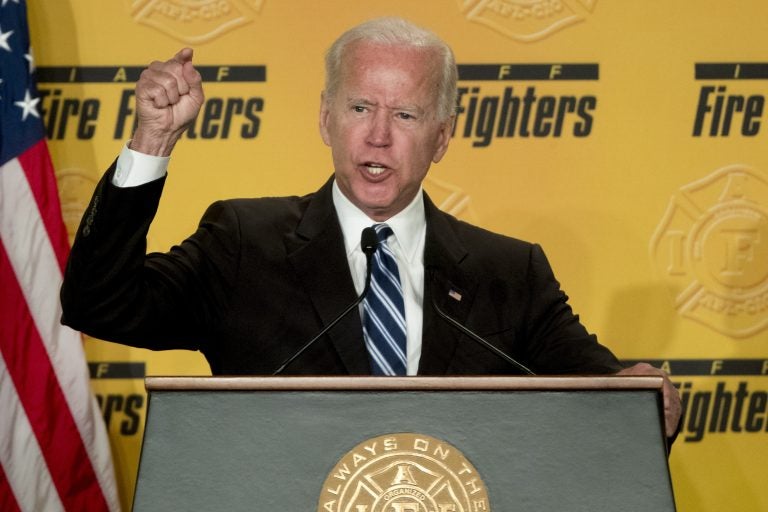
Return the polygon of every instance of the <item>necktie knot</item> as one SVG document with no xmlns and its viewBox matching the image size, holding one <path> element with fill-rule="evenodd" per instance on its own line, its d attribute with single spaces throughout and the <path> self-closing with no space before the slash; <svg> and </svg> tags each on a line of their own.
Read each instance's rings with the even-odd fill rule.
<svg viewBox="0 0 768 512">
<path fill-rule="evenodd" d="M 375 224 L 373 227 L 376 232 L 378 239 L 380 243 L 386 243 L 388 238 L 393 234 L 392 228 L 388 225 L 384 223 L 379 224 Z"/>
</svg>

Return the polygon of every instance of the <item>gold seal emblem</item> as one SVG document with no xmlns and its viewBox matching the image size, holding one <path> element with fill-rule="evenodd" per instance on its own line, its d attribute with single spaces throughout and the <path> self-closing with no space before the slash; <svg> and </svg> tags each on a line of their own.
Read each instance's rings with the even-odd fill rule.
<svg viewBox="0 0 768 512">
<path fill-rule="evenodd" d="M 228 31 L 253 21 L 261 9 L 263 0 L 131 0 L 131 12 L 135 21 L 151 26 L 173 37 L 189 44 L 196 44 L 207 42 Z"/>
<path fill-rule="evenodd" d="M 718 170 L 705 178 L 682 187 L 674 196 L 650 244 L 651 256 L 658 270 L 668 283 L 676 298 L 676 306 L 681 315 L 699 322 L 723 334 L 736 338 L 751 336 L 768 328 L 768 174 L 745 166 L 734 165 Z"/>
<path fill-rule="evenodd" d="M 491 510 L 486 489 L 477 471 L 458 449 L 446 442 L 426 435 L 415 433 L 394 433 L 373 438 L 360 443 L 342 457 L 327 477 L 318 504 L 318 512 L 483 512 Z"/>
<path fill-rule="evenodd" d="M 457 0 L 462 11 L 468 20 L 474 22 L 485 25 L 508 37 L 523 42 L 531 42 L 540 40 L 566 27 L 585 20 L 591 14 L 597 1 L 596 0 Z"/>
</svg>

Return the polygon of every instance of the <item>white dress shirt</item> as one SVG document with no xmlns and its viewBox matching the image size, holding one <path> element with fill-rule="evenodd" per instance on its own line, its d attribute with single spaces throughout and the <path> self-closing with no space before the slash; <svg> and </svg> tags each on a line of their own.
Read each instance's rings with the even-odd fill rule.
<svg viewBox="0 0 768 512">
<path fill-rule="evenodd" d="M 424 271 L 423 260 L 426 232 L 426 224 L 422 191 L 420 190 L 406 208 L 385 222 L 393 231 L 387 242 L 397 261 L 404 296 L 405 316 L 407 331 L 407 375 L 416 375 L 421 353 L 423 320 L 422 309 L 423 305 Z M 371 219 L 348 200 L 334 180 L 333 187 L 333 200 L 344 238 L 346 252 L 353 280 L 358 294 L 362 293 L 365 284 L 366 266 L 366 259 L 361 247 L 361 233 L 364 228 L 380 223 Z M 361 319 L 363 305 L 360 309 Z"/>
<path fill-rule="evenodd" d="M 144 154 L 131 150 L 128 146 L 129 142 L 124 145 L 116 163 L 116 169 L 112 181 L 113 185 L 120 187 L 129 187 L 138 186 L 155 180 L 164 177 L 167 172 L 167 168 L 170 157 L 163 157 Z"/>
<path fill-rule="evenodd" d="M 426 229 L 423 195 L 421 188 L 409 205 L 396 215 L 385 222 L 394 230 L 387 242 L 397 260 L 404 296 L 405 316 L 407 328 L 407 374 L 412 376 L 417 374 L 422 347 L 424 270 L 423 263 Z M 364 287 L 366 271 L 366 259 L 361 249 L 360 241 L 362 230 L 378 223 L 367 216 L 346 198 L 334 181 L 333 186 L 333 201 L 341 226 L 350 270 L 357 293 L 361 293 Z M 138 186 L 166 176 L 169 157 L 160 157 L 144 154 L 131 150 L 126 143 L 119 156 L 112 182 L 115 186 L 122 187 Z M 359 311 L 362 319 L 362 303 Z"/>
</svg>

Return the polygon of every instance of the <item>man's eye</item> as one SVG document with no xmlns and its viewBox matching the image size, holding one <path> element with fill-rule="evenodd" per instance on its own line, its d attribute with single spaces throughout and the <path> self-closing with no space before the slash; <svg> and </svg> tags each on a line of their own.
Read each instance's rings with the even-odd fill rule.
<svg viewBox="0 0 768 512">
<path fill-rule="evenodd" d="M 399 118 L 405 120 L 409 120 L 414 119 L 414 116 L 406 112 L 401 112 L 397 114 Z"/>
<path fill-rule="evenodd" d="M 358 105 L 354 106 L 353 107 L 353 111 L 357 113 L 362 113 L 366 111 L 367 110 L 366 107 Z"/>
</svg>

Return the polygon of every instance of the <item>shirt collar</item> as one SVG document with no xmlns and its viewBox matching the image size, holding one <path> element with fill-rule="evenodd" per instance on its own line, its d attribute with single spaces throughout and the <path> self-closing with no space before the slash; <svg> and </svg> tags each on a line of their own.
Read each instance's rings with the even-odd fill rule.
<svg viewBox="0 0 768 512">
<path fill-rule="evenodd" d="M 420 188 L 413 200 L 403 210 L 387 220 L 386 224 L 391 227 L 400 246 L 409 262 L 413 262 L 421 255 L 416 254 L 420 240 L 423 240 L 426 228 L 426 222 L 422 188 Z M 333 201 L 340 223 L 344 239 L 346 251 L 348 257 L 355 251 L 360 251 L 360 240 L 362 229 L 380 223 L 371 219 L 351 202 L 341 191 L 334 179 L 332 194 Z"/>
</svg>

